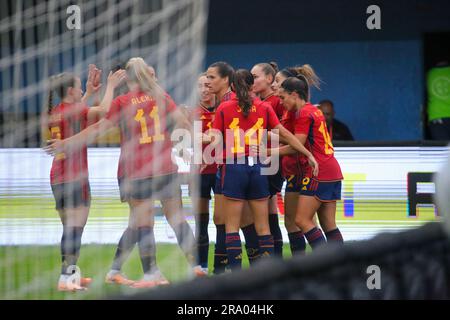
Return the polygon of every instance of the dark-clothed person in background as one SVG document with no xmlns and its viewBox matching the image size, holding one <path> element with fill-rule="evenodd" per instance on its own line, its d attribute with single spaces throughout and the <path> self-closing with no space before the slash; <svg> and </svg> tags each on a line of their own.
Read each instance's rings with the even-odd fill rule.
<svg viewBox="0 0 450 320">
<path fill-rule="evenodd" d="M 354 139 L 352 134 L 350 130 L 347 125 L 340 121 L 335 118 L 335 114 L 334 105 L 332 101 L 328 100 L 323 100 L 319 102 L 318 108 L 321 110 L 325 117 L 328 131 L 332 141 L 341 140 L 353 141 Z"/>
</svg>

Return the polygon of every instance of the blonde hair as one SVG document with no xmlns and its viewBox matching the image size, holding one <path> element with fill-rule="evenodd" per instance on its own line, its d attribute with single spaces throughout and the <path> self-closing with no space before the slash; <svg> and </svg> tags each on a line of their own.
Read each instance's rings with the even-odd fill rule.
<svg viewBox="0 0 450 320">
<path fill-rule="evenodd" d="M 308 82 L 308 86 L 313 86 L 320 90 L 320 86 L 321 80 L 317 75 L 311 65 L 307 64 L 305 64 L 301 66 L 295 66 L 294 69 L 296 70 L 297 74 L 303 75 L 306 79 Z"/>
<path fill-rule="evenodd" d="M 125 67 L 129 81 L 137 83 L 140 88 L 143 92 L 147 93 L 152 96 L 155 100 L 164 99 L 165 93 L 163 89 L 159 86 L 154 78 L 151 74 L 148 66 L 145 62 L 141 57 L 135 57 L 128 60 L 126 67 Z"/>
</svg>

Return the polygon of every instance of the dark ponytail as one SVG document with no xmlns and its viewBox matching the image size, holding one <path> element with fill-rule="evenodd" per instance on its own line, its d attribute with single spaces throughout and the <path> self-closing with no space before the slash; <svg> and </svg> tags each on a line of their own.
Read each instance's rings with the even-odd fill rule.
<svg viewBox="0 0 450 320">
<path fill-rule="evenodd" d="M 279 68 L 277 63 L 274 61 L 272 61 L 268 63 L 274 70 L 275 71 L 275 75 L 279 72 Z"/>
<path fill-rule="evenodd" d="M 53 108 L 53 101 L 54 81 L 54 76 L 51 76 L 49 80 L 49 87 L 47 99 L 47 113 L 50 114 Z"/>
<path fill-rule="evenodd" d="M 252 108 L 253 101 L 250 95 L 250 90 L 254 82 L 253 76 L 248 70 L 244 69 L 238 69 L 234 74 L 232 83 L 239 103 L 239 107 L 241 108 L 244 115 L 246 117 L 248 116 L 251 106 Z"/>
<path fill-rule="evenodd" d="M 284 81 L 281 85 L 281 86 L 284 90 L 290 94 L 294 92 L 296 92 L 299 96 L 299 97 L 305 101 L 309 101 L 309 87 L 307 79 L 302 75 L 298 75 L 295 77 L 290 77 Z"/>
</svg>

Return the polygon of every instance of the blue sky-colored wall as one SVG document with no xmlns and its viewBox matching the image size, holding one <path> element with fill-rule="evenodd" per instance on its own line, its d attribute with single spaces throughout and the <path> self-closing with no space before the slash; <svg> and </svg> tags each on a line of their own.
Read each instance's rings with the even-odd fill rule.
<svg viewBox="0 0 450 320">
<path fill-rule="evenodd" d="M 421 106 L 423 99 L 423 81 L 421 49 L 421 41 L 407 40 L 403 41 L 376 41 L 341 42 L 281 44 L 241 44 L 209 45 L 207 51 L 207 65 L 215 61 L 226 60 L 235 67 L 251 68 L 255 63 L 276 60 L 281 67 L 310 63 L 324 82 L 321 92 L 315 89 L 312 93 L 312 100 L 315 104 L 325 97 L 334 101 L 338 119 L 348 124 L 356 139 L 361 140 L 414 140 L 422 138 L 421 119 Z"/>
</svg>

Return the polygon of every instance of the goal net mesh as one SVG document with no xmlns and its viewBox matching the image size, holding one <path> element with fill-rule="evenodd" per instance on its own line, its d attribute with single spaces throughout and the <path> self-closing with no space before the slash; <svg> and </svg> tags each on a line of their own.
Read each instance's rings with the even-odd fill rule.
<svg viewBox="0 0 450 320">
<path fill-rule="evenodd" d="M 0 3 L 0 240 L 0 299 L 66 299 L 104 296 L 114 290 L 105 285 L 104 278 L 110 267 L 118 240 L 128 224 L 129 205 L 120 202 L 116 176 L 119 153 L 119 135 L 117 129 L 110 132 L 88 149 L 89 174 L 92 199 L 89 218 L 84 231 L 79 262 L 82 274 L 93 278 L 94 282 L 89 293 L 64 295 L 56 290 L 57 282 L 61 267 L 60 242 L 63 228 L 56 210 L 49 179 L 52 158 L 41 149 L 47 137 L 41 134 L 41 115 L 47 109 L 47 96 L 50 76 L 63 72 L 71 72 L 80 78 L 84 91 L 89 64 L 94 64 L 103 71 L 101 93 L 106 87 L 106 78 L 110 70 L 134 57 L 141 57 L 155 70 L 158 83 L 169 93 L 177 105 L 195 105 L 198 100 L 196 82 L 204 67 L 208 0 L 75 0 L 5 0 Z M 189 277 L 188 264 L 177 244 L 175 235 L 161 213 L 160 205 L 156 204 L 155 233 L 158 261 L 166 276 L 177 282 Z M 130 278 L 143 276 L 136 248 L 124 267 Z M 186 183 L 181 187 L 184 210 L 192 229 L 191 204 Z M 176 156 L 180 173 L 189 173 L 189 166 Z"/>
</svg>

